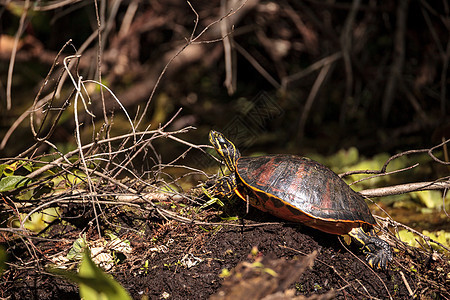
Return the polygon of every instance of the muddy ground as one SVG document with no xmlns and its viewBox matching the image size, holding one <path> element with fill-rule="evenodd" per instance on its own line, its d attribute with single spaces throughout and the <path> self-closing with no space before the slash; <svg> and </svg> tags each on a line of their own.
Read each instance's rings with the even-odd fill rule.
<svg viewBox="0 0 450 300">
<path fill-rule="evenodd" d="M 252 208 L 245 214 L 246 206 L 238 202 L 224 208 L 217 207 L 204 210 L 189 207 L 189 203 L 176 203 L 172 202 L 162 207 L 185 216 L 213 224 L 190 224 L 172 219 L 165 219 L 155 210 L 129 208 L 125 206 L 104 206 L 103 214 L 108 217 L 102 221 L 102 229 L 114 230 L 122 240 L 129 240 L 133 249 L 131 253 L 117 256 L 122 259 L 109 271 L 127 290 L 134 299 L 297 299 L 303 296 L 315 299 L 408 299 L 415 297 L 426 299 L 450 299 L 450 262 L 440 255 L 428 256 L 415 251 L 402 249 L 396 252 L 394 261 L 386 271 L 374 271 L 363 262 L 365 256 L 354 246 L 346 249 L 337 237 L 297 224 L 289 224 Z M 1 242 L 8 251 L 8 270 L 4 272 L 0 286 L 0 298 L 5 299 L 79 299 L 77 286 L 45 271 L 53 256 L 59 253 L 66 254 L 74 242 L 82 233 L 86 233 L 87 240 L 92 241 L 98 239 L 89 204 L 82 206 L 73 204 L 65 208 L 62 220 L 57 221 L 38 237 L 27 240 L 4 234 Z M 235 215 L 236 211 L 240 221 L 224 221 L 223 217 Z M 220 225 L 220 222 L 232 223 L 235 225 Z"/>
</svg>

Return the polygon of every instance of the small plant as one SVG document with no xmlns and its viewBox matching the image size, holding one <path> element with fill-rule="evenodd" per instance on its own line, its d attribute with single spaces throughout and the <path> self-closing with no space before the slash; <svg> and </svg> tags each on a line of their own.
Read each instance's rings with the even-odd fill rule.
<svg viewBox="0 0 450 300">
<path fill-rule="evenodd" d="M 304 293 L 306 289 L 305 289 L 304 285 L 298 282 L 296 282 L 295 285 L 295 289 L 298 291 L 303 293 L 303 291 Z"/>
<path fill-rule="evenodd" d="M 203 193 L 211 200 L 209 200 L 201 206 L 200 206 L 199 210 L 200 210 L 204 209 L 212 205 L 216 204 L 223 208 L 224 204 L 219 198 L 218 198 L 212 195 L 206 188 L 202 187 L 202 189 Z"/>
<path fill-rule="evenodd" d="M 314 283 L 314 290 L 317 291 L 321 290 L 322 288 L 318 283 Z"/>
<path fill-rule="evenodd" d="M 182 264 L 182 263 L 179 259 L 177 262 L 173 263 L 165 263 L 163 266 L 169 270 L 171 270 L 172 267 L 177 266 L 181 266 Z"/>
<path fill-rule="evenodd" d="M 228 269 L 224 268 L 223 270 L 222 268 L 220 275 L 218 275 L 222 278 L 225 278 L 230 276 L 231 274 L 231 273 Z"/>
<path fill-rule="evenodd" d="M 143 267 L 140 268 L 144 273 L 146 276 L 149 270 L 149 262 L 150 261 L 146 260 Z"/>
<path fill-rule="evenodd" d="M 83 250 L 83 256 L 78 273 L 72 273 L 74 272 L 58 269 L 50 269 L 49 271 L 54 274 L 63 276 L 67 279 L 76 283 L 79 285 L 80 297 L 83 299 L 97 299 L 120 300 L 125 300 L 132 299 L 126 290 L 111 276 L 107 274 L 92 261 L 88 246 Z"/>
</svg>

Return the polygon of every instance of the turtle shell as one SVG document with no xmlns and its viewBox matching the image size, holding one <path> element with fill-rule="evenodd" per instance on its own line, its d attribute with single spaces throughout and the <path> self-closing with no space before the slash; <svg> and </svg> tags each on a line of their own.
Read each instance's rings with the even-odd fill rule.
<svg viewBox="0 0 450 300">
<path fill-rule="evenodd" d="M 310 159 L 291 155 L 272 155 L 257 157 L 240 157 L 236 163 L 237 185 L 235 193 L 244 200 L 249 201 L 252 206 L 286 220 L 295 222 L 299 222 L 322 231 L 334 234 L 347 234 L 352 228 L 374 226 L 376 222 L 362 196 L 353 190 L 335 173 L 323 165 Z"/>
</svg>

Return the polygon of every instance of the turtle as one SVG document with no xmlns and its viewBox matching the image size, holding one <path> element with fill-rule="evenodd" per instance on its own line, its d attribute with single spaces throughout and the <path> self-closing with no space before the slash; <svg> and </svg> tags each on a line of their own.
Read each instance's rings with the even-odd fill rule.
<svg viewBox="0 0 450 300">
<path fill-rule="evenodd" d="M 389 243 L 379 238 L 373 230 L 377 224 L 363 197 L 352 189 L 335 173 L 327 167 L 311 159 L 294 155 L 283 154 L 254 157 L 241 157 L 240 153 L 236 146 L 221 133 L 211 129 L 209 136 L 209 140 L 231 173 L 220 178 L 214 183 L 213 192 L 216 196 L 229 197 L 235 195 L 262 211 L 288 221 L 300 223 L 327 233 L 337 235 L 348 235 L 360 245 L 370 266 L 375 269 L 386 269 L 393 256 Z"/>
</svg>

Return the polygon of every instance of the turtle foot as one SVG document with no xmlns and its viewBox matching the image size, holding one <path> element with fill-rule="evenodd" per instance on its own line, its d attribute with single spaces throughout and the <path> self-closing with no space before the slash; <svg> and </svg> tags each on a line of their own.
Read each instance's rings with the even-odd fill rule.
<svg viewBox="0 0 450 300">
<path fill-rule="evenodd" d="M 368 236 L 371 238 L 365 246 L 366 260 L 372 268 L 381 269 L 386 269 L 389 263 L 393 258 L 392 250 L 387 242 L 380 239 L 376 236 Z"/>
<path fill-rule="evenodd" d="M 386 241 L 382 240 L 372 232 L 368 234 L 363 231 L 362 228 L 355 228 L 348 234 L 351 236 L 359 243 L 363 246 L 363 251 L 366 255 L 366 260 L 372 268 L 377 269 L 386 269 L 390 261 L 392 261 L 393 257 L 392 251 L 389 245 Z"/>
</svg>

